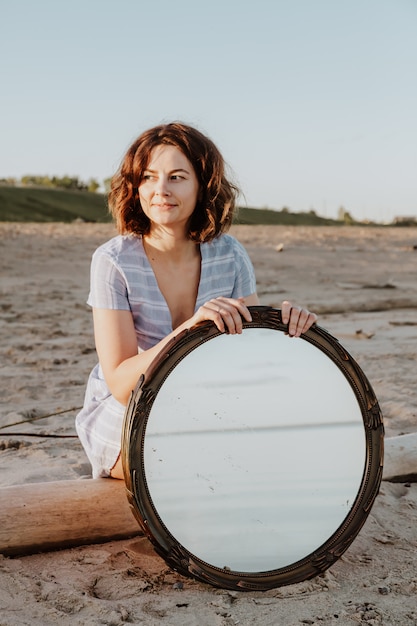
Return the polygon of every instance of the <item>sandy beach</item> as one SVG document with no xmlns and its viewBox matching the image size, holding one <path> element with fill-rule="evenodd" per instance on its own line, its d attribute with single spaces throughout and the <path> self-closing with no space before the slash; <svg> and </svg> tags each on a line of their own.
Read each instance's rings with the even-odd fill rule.
<svg viewBox="0 0 417 626">
<path fill-rule="evenodd" d="M 216 589 L 176 574 L 157 556 L 146 538 L 135 538 L 15 558 L 0 557 L 0 626 L 132 624 L 175 626 L 266 626 L 311 624 L 347 626 L 357 624 L 411 626 L 417 624 L 417 482 L 384 483 L 363 529 L 346 553 L 329 570 L 315 579 L 265 592 L 234 592 Z M 90 466 L 75 433 L 74 417 L 82 404 L 87 377 L 96 360 L 90 308 L 85 304 L 88 295 L 90 258 L 95 248 L 115 234 L 113 225 L 83 224 L 22 224 L 0 223 L 1 296 L 0 303 L 2 393 L 0 399 L 0 487 L 60 480 L 80 480 L 90 478 Z M 340 340 L 364 370 L 380 402 L 387 437 L 417 432 L 417 390 L 415 368 L 417 348 L 417 228 L 234 226 L 231 231 L 247 248 L 255 267 L 261 304 L 278 307 L 285 298 L 318 312 L 319 324 Z"/>
</svg>

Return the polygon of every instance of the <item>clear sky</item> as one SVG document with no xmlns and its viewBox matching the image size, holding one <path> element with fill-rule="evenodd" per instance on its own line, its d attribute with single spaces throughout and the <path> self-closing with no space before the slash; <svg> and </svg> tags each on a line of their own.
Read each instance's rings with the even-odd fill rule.
<svg viewBox="0 0 417 626">
<path fill-rule="evenodd" d="M 284 205 L 295 211 L 315 209 L 321 215 L 335 218 L 341 205 L 356 218 L 390 222 L 395 216 L 417 216 L 417 0 L 73 0 L 0 0 L 0 106 L 0 177 L 29 174 L 77 175 L 84 180 L 94 176 L 100 181 L 113 174 L 130 142 L 143 130 L 158 123 L 179 119 L 198 127 L 215 141 L 229 164 L 249 206 L 281 209 Z"/>
</svg>

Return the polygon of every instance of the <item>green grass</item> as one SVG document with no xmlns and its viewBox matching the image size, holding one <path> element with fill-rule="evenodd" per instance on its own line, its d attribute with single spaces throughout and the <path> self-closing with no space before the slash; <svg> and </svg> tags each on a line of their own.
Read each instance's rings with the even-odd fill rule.
<svg viewBox="0 0 417 626">
<path fill-rule="evenodd" d="M 78 218 L 93 222 L 105 222 L 110 220 L 107 210 L 105 196 L 101 194 L 77 191 L 70 191 L 44 188 L 14 187 L 0 186 L 0 221 L 27 222 L 71 222 Z"/>
<path fill-rule="evenodd" d="M 44 188 L 0 186 L 0 221 L 25 222 L 72 222 L 78 218 L 90 222 L 107 222 L 111 219 L 107 211 L 106 198 L 103 194 L 80 191 L 72 191 Z M 287 210 L 279 211 L 241 207 L 235 220 L 235 224 L 262 225 L 343 225 L 340 221 L 320 217 L 313 212 L 305 213 L 293 213 Z"/>
<path fill-rule="evenodd" d="M 266 209 L 260 209 L 241 207 L 235 220 L 235 224 L 261 225 L 259 224 L 268 225 L 321 225 L 341 225 L 343 222 L 320 217 L 314 213 L 307 213 L 303 212 L 297 213 L 293 213 L 286 210 L 282 211 L 277 211 Z"/>
</svg>

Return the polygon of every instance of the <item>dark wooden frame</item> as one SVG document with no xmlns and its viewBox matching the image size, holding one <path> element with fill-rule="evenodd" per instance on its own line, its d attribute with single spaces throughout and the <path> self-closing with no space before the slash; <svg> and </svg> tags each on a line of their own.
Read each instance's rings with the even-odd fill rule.
<svg viewBox="0 0 417 626">
<path fill-rule="evenodd" d="M 366 457 L 362 481 L 354 502 L 345 519 L 324 544 L 304 558 L 285 567 L 265 572 L 239 572 L 218 568 L 198 558 L 177 542 L 163 523 L 153 505 L 146 481 L 143 454 L 147 422 L 155 398 L 163 382 L 178 363 L 200 345 L 220 334 L 212 322 L 206 322 L 181 333 L 170 342 L 154 361 L 145 376 L 141 376 L 126 411 L 122 441 L 122 457 L 128 500 L 139 525 L 168 565 L 180 573 L 218 587 L 241 591 L 248 590 L 265 590 L 306 580 L 323 572 L 343 554 L 355 539 L 366 520 L 378 493 L 382 477 L 384 430 L 381 411 L 371 385 L 359 365 L 338 341 L 324 329 L 315 325 L 302 335 L 302 339 L 315 346 L 331 359 L 343 373 L 354 391 L 362 413 L 366 446 Z M 244 328 L 264 328 L 286 333 L 289 328 L 282 323 L 280 310 L 269 307 L 250 307 L 253 322 L 244 322 Z"/>
</svg>

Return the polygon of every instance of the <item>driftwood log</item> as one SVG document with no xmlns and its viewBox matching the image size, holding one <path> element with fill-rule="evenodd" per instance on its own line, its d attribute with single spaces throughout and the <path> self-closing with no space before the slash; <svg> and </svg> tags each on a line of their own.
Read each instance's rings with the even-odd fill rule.
<svg viewBox="0 0 417 626">
<path fill-rule="evenodd" d="M 143 534 L 129 506 L 123 481 L 111 479 L 82 480 L 27 484 L 0 488 L 0 553 L 9 556 L 22 555 L 131 537 Z M 417 433 L 385 439 L 383 480 L 395 482 L 417 481 Z"/>
<path fill-rule="evenodd" d="M 142 533 L 128 503 L 124 481 L 112 479 L 88 479 L 41 483 L 34 483 L 0 488 L 0 554 L 11 556 L 28 554 L 131 537 Z"/>
</svg>

